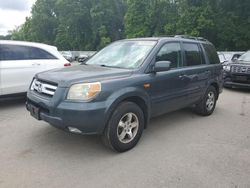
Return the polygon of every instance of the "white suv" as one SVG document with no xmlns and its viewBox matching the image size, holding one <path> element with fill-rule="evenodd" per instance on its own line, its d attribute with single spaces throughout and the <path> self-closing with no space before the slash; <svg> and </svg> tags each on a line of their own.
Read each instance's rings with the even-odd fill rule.
<svg viewBox="0 0 250 188">
<path fill-rule="evenodd" d="M 38 43 L 25 42 L 17 41 L 10 41 L 0 40 L 0 96 L 22 93 L 24 93 L 27 91 L 33 77 L 37 73 L 48 70 L 56 68 L 62 68 L 66 66 L 70 66 L 70 63 L 58 52 L 56 47 Z"/>
</svg>

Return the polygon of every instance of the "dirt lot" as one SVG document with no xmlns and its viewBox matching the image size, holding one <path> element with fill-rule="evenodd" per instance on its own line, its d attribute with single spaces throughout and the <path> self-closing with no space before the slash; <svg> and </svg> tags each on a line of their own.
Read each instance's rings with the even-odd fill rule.
<svg viewBox="0 0 250 188">
<path fill-rule="evenodd" d="M 215 113 L 209 117 L 200 117 L 188 110 L 179 111 L 151 120 L 151 124 L 144 134 L 138 146 L 131 151 L 121 154 L 114 153 L 103 146 L 99 137 L 74 135 L 58 130 L 43 122 L 39 122 L 34 119 L 25 111 L 24 100 L 14 100 L 0 103 L 0 188 L 11 187 L 27 188 L 42 187 L 74 187 L 85 188 L 90 187 L 97 188 L 150 187 L 154 188 L 179 187 L 226 187 L 246 187 L 250 187 L 250 92 L 238 90 L 225 90 L 220 99 Z"/>
</svg>

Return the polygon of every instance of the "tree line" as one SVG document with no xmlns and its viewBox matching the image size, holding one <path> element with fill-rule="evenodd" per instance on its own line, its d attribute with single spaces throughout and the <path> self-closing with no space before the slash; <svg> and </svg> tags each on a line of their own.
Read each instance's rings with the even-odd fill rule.
<svg viewBox="0 0 250 188">
<path fill-rule="evenodd" d="M 125 38 L 143 37 L 177 35 L 181 34 L 195 36 L 200 36 L 206 38 L 214 44 L 218 50 L 246 50 L 250 49 L 250 0 L 37 0 L 32 9 L 32 16 L 27 18 L 24 24 L 12 31 L 8 37 L 15 40 L 35 41 L 55 45 L 61 50 L 98 50 L 113 41 Z"/>
</svg>

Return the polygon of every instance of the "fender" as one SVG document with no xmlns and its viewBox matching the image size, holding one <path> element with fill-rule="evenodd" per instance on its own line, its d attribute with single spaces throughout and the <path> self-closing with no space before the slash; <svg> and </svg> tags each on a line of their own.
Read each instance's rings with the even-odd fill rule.
<svg viewBox="0 0 250 188">
<path fill-rule="evenodd" d="M 209 86 L 210 87 L 212 85 L 216 85 L 216 88 L 218 92 L 218 96 L 216 97 L 219 97 L 219 94 L 222 92 L 223 88 L 223 80 L 222 75 L 223 74 L 219 75 L 215 78 L 211 79 L 207 82 L 206 87 L 204 90 L 203 95 L 204 96 Z"/>
<path fill-rule="evenodd" d="M 117 91 L 110 96 L 106 101 L 106 107 L 107 107 L 105 111 L 106 116 L 105 121 L 105 125 L 107 124 L 109 119 L 113 112 L 120 103 L 125 100 L 131 97 L 138 97 L 143 100 L 146 106 L 147 110 L 147 114 L 145 114 L 145 117 L 147 117 L 145 120 L 145 129 L 147 126 L 150 118 L 151 110 L 151 102 L 149 95 L 142 89 L 135 87 L 128 87 L 126 88 L 122 88 L 122 89 Z"/>
</svg>

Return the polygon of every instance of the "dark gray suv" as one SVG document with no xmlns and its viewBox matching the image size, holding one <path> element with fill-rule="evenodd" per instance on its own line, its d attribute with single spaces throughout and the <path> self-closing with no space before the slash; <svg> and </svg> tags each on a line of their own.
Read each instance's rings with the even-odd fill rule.
<svg viewBox="0 0 250 188">
<path fill-rule="evenodd" d="M 43 120 L 58 128 L 74 133 L 85 134 L 97 134 L 102 135 L 106 144 L 118 152 L 124 152 L 134 147 L 140 139 L 143 131 L 148 125 L 150 118 L 186 107 L 193 106 L 196 112 L 204 116 L 211 115 L 215 108 L 219 95 L 222 91 L 223 79 L 222 72 L 222 67 L 215 49 L 213 45 L 203 38 L 198 38 L 177 36 L 171 37 L 132 39 L 124 40 L 115 42 L 105 48 L 81 65 L 68 68 L 54 70 L 37 74 L 33 80 L 27 95 L 27 108 L 32 116 L 39 120 Z"/>
</svg>

